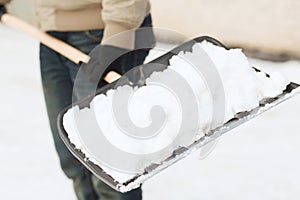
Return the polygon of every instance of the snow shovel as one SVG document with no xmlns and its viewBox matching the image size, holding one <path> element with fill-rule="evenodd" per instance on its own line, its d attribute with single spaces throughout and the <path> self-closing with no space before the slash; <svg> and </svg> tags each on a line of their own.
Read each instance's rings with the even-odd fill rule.
<svg viewBox="0 0 300 200">
<path fill-rule="evenodd" d="M 99 147 L 105 139 L 101 140 L 95 137 L 97 133 L 97 129 L 95 126 L 95 133 L 91 132 L 81 133 L 78 131 L 79 138 L 81 139 L 81 144 L 86 150 L 74 145 L 74 143 L 70 138 L 70 132 L 66 131 L 66 126 L 64 123 L 64 118 L 69 111 L 77 107 L 81 110 L 87 109 L 92 105 L 93 97 L 77 102 L 63 110 L 60 114 L 58 120 L 58 126 L 61 137 L 69 149 L 92 173 L 116 190 L 122 192 L 127 192 L 140 186 L 143 182 L 182 159 L 199 149 L 207 146 L 207 145 L 212 143 L 222 135 L 237 127 L 294 96 L 300 92 L 300 85 L 291 82 L 283 92 L 283 93 L 274 98 L 263 99 L 258 106 L 250 111 L 237 113 L 232 119 L 223 125 L 209 131 L 205 136 L 198 139 L 188 146 L 182 146 L 174 149 L 172 155 L 167 156 L 162 158 L 161 162 L 151 162 L 151 158 L 149 161 L 149 165 L 143 168 L 143 170 L 138 173 L 132 174 L 121 171 L 104 164 L 94 164 L 98 161 L 92 158 L 94 153 L 96 158 L 95 148 Z M 197 42 L 208 41 L 216 45 L 223 46 L 222 44 L 209 37 L 200 37 L 189 41 L 177 47 L 168 53 L 163 55 L 147 64 L 140 66 L 144 79 L 147 79 L 153 72 L 164 71 L 168 66 L 168 64 L 173 55 L 182 51 L 191 51 L 192 46 Z M 106 94 L 109 90 L 119 88 L 115 85 L 118 83 L 113 82 L 98 90 L 95 96 Z M 90 127 L 89 121 L 88 124 L 78 125 L 79 128 Z M 127 158 L 123 160 L 124 166 Z M 93 152 L 92 144 L 95 147 Z M 122 156 L 121 156 L 116 159 L 122 159 Z M 125 79 L 125 84 L 129 84 Z M 120 85 L 123 85 L 122 80 Z M 110 156 L 109 152 L 105 152 L 109 155 Z M 79 122 L 80 118 L 76 120 Z M 140 85 L 134 85 L 138 87 Z"/>
<path fill-rule="evenodd" d="M 213 141 L 225 133 L 259 115 L 299 93 L 300 85 L 291 82 L 283 93 L 274 98 L 270 98 L 262 100 L 258 107 L 253 110 L 236 114 L 234 118 L 221 126 L 209 131 L 205 136 L 198 139 L 190 145 L 185 147 L 180 147 L 174 150 L 171 156 L 168 156 L 162 159 L 161 163 L 152 163 L 149 159 L 149 164 L 142 172 L 126 177 L 125 181 L 120 182 L 119 180 L 115 179 L 111 172 L 114 169 L 108 169 L 106 165 L 101 166 L 97 165 L 94 161 L 86 157 L 85 153 L 71 142 L 69 137 L 70 133 L 65 130 L 64 121 L 65 114 L 71 109 L 75 107 L 82 109 L 89 107 L 93 99 L 93 96 L 75 103 L 64 109 L 60 114 L 58 118 L 58 125 L 60 136 L 68 148 L 77 159 L 95 175 L 117 191 L 126 192 L 138 187 L 146 180 L 178 161 L 200 148 Z M 31 26 L 12 16 L 5 14 L 2 19 L 4 24 L 28 33 L 39 40 L 43 43 L 76 63 L 89 63 L 90 57 L 64 43 L 41 32 Z M 190 52 L 194 44 L 205 40 L 210 42 L 215 45 L 225 47 L 221 43 L 214 39 L 209 37 L 198 37 L 183 44 L 145 65 L 139 67 L 139 71 L 143 73 L 142 80 L 138 83 L 133 83 L 137 86 L 142 86 L 146 78 L 150 76 L 154 72 L 164 71 L 168 66 L 172 57 L 182 51 Z M 115 73 L 111 73 L 105 78 L 109 84 L 98 90 L 96 95 L 100 95 L 105 93 L 111 89 L 115 89 L 116 84 L 120 84 L 117 80 L 122 76 Z M 126 77 L 121 82 L 121 84 L 131 84 Z M 88 139 L 93 141 L 93 138 Z M 122 176 L 122 172 L 119 172 Z"/>
</svg>

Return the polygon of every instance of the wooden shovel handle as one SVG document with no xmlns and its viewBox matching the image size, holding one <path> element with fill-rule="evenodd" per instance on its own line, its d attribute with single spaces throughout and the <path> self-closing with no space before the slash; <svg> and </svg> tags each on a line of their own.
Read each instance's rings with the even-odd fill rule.
<svg viewBox="0 0 300 200">
<path fill-rule="evenodd" d="M 53 37 L 39 30 L 33 26 L 28 23 L 21 20 L 9 14 L 4 14 L 2 17 L 2 23 L 17 30 L 24 32 L 32 36 L 37 39 L 42 43 L 55 51 L 69 59 L 75 63 L 78 64 L 82 62 L 84 63 L 88 63 L 90 59 L 90 57 L 77 49 Z"/>
<path fill-rule="evenodd" d="M 57 39 L 51 36 L 46 33 L 41 31 L 28 23 L 20 19 L 9 14 L 4 14 L 1 19 L 2 23 L 6 25 L 22 32 L 26 33 L 39 40 L 41 43 L 55 51 L 64 56 L 73 62 L 77 64 L 84 63 L 88 63 L 90 59 L 90 57 L 77 49 L 69 45 L 64 42 Z M 122 76 L 117 73 L 113 71 L 111 71 L 103 78 L 106 82 L 110 83 L 120 78 Z"/>
</svg>

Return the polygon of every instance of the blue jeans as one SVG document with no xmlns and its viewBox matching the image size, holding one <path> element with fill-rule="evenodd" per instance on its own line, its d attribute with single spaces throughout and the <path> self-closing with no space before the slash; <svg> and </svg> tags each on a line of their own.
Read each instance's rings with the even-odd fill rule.
<svg viewBox="0 0 300 200">
<path fill-rule="evenodd" d="M 124 194 L 117 192 L 98 179 L 87 170 L 68 150 L 60 138 L 57 129 L 57 118 L 60 111 L 72 103 L 72 98 L 73 86 L 75 78 L 80 66 L 75 64 L 64 57 L 45 46 L 41 44 L 40 47 L 40 62 L 42 82 L 48 115 L 56 150 L 60 160 L 61 168 L 67 177 L 73 180 L 74 189 L 77 197 L 80 200 L 142 200 L 142 193 L 141 188 L 136 189 Z M 101 41 L 103 34 L 103 30 L 90 30 L 92 31 L 69 32 L 47 32 L 51 35 L 73 46 L 83 52 L 87 54 Z M 151 26 L 151 18 L 150 16 L 145 19 L 142 26 Z M 137 58 L 141 63 L 146 55 L 142 55 L 142 57 Z"/>
</svg>

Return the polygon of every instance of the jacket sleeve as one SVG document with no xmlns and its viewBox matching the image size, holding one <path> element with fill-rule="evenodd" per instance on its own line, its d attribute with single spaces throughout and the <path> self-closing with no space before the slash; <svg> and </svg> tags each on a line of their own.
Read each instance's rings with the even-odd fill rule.
<svg viewBox="0 0 300 200">
<path fill-rule="evenodd" d="M 139 27 L 146 16 L 149 12 L 149 0 L 102 0 L 102 18 L 105 24 L 105 27 L 103 40 L 104 42 L 110 37 L 121 32 L 135 28 Z M 119 46 L 126 47 L 126 44 Z"/>
</svg>

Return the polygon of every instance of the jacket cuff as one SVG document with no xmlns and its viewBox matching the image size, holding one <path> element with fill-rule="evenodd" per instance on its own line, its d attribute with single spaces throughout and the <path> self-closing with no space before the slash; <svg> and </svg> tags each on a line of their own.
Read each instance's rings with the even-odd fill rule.
<svg viewBox="0 0 300 200">
<path fill-rule="evenodd" d="M 110 21 L 106 21 L 105 26 L 104 33 L 102 41 L 102 44 L 115 46 L 126 49 L 134 49 L 135 35 L 135 30 L 129 25 L 122 23 Z"/>
</svg>

